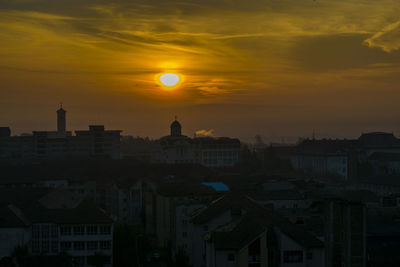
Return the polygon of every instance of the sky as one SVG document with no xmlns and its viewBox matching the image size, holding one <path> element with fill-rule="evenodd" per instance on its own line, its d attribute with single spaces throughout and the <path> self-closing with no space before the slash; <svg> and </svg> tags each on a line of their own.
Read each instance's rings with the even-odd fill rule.
<svg viewBox="0 0 400 267">
<path fill-rule="evenodd" d="M 0 0 L 0 126 L 10 126 L 14 135 L 35 130 L 54 130 L 56 126 L 56 111 L 61 101 L 67 112 L 67 130 L 86 129 L 89 124 L 104 124 L 107 129 L 121 129 L 125 135 L 159 137 L 169 133 L 169 126 L 176 115 L 183 126 L 183 133 L 191 137 L 195 131 L 252 140 L 257 133 L 267 141 L 291 142 L 299 137 L 310 137 L 314 131 L 316 137 L 347 138 L 358 137 L 362 132 L 381 131 L 400 133 L 400 1 L 395 0 L 187 0 Z M 177 73 L 183 80 L 175 90 L 164 90 L 157 79 L 160 73 Z"/>
</svg>

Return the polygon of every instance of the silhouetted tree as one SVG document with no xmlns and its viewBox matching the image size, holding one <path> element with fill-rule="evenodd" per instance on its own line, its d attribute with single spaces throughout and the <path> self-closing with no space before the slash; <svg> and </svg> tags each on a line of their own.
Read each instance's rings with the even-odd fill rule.
<svg viewBox="0 0 400 267">
<path fill-rule="evenodd" d="M 181 248 L 177 251 L 176 258 L 175 267 L 189 267 L 192 265 L 189 265 L 189 258 L 185 251 Z"/>
<path fill-rule="evenodd" d="M 145 234 L 144 229 L 141 227 L 136 225 L 123 223 L 115 225 L 114 233 L 113 246 L 113 265 L 122 267 L 127 266 L 137 266 L 139 262 L 141 265 L 146 261 L 146 257 L 153 248 L 151 240 L 151 237 Z"/>
<path fill-rule="evenodd" d="M 103 267 L 106 263 L 107 265 L 107 256 L 102 253 L 95 253 L 95 255 L 88 257 L 88 265 L 96 266 L 97 267 Z"/>
</svg>

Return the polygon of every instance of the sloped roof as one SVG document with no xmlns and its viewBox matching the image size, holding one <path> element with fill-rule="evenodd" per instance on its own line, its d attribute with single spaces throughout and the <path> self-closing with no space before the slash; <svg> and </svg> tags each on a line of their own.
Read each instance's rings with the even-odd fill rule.
<svg viewBox="0 0 400 267">
<path fill-rule="evenodd" d="M 74 193 L 68 191 L 68 190 L 63 189 L 59 189 L 50 192 L 42 197 L 38 200 L 43 206 L 49 209 L 73 208 L 77 207 L 83 199 L 81 195 Z"/>
<path fill-rule="evenodd" d="M 174 182 L 167 182 L 163 183 L 159 183 L 157 188 L 157 192 L 161 195 L 166 196 L 178 197 L 195 195 L 210 194 L 214 194 L 217 192 L 211 187 L 207 186 L 203 184 L 197 183 Z"/>
<path fill-rule="evenodd" d="M 323 154 L 328 153 L 334 153 L 346 151 L 356 146 L 356 140 L 338 139 L 305 139 L 298 144 L 296 150 L 299 153 L 319 153 Z"/>
<path fill-rule="evenodd" d="M 275 200 L 300 200 L 304 199 L 304 196 L 297 190 L 267 190 L 269 191 L 265 191 L 257 192 L 249 195 L 253 198 L 253 199 L 262 201 Z"/>
<path fill-rule="evenodd" d="M 400 161 L 400 153 L 381 152 L 380 152 L 376 152 L 367 158 L 370 160 L 374 160 L 389 161 Z"/>
<path fill-rule="evenodd" d="M 93 223 L 102 223 L 107 224 L 113 222 L 111 218 L 103 211 L 92 201 L 76 197 L 76 195 L 65 190 L 52 189 L 48 188 L 8 188 L 6 189 L 0 189 L 0 205 L 7 216 L 7 222 L 14 222 L 17 227 L 20 223 L 13 217 L 17 216 L 20 222 L 22 218 L 31 223 L 41 223 L 50 222 L 63 224 L 74 223 L 80 223 L 84 224 Z M 4 207 L 11 206 L 10 203 L 15 209 L 9 209 L 14 215 L 10 215 L 8 210 L 4 210 Z M 59 200 L 57 197 L 59 193 Z"/>
<path fill-rule="evenodd" d="M 33 223 L 40 223 L 49 222 L 61 224 L 108 224 L 114 221 L 102 210 L 97 207 L 92 201 L 88 200 L 83 200 L 77 207 L 64 209 L 59 208 L 55 209 L 47 209 L 42 206 L 37 204 L 33 206 L 28 210 L 24 210 L 24 212 L 31 221 Z"/>
<path fill-rule="evenodd" d="M 304 229 L 292 223 L 274 211 L 263 207 L 244 195 L 231 192 L 218 198 L 199 210 L 195 211 L 191 219 L 194 224 L 204 224 L 208 222 L 221 214 L 230 210 L 233 208 L 237 208 L 245 210 L 247 214 L 251 214 L 252 216 L 256 216 L 261 225 L 277 227 L 284 233 L 298 243 L 304 247 L 322 247 L 323 243 L 310 233 L 309 233 Z M 243 221 L 243 227 L 249 225 L 246 221 L 248 217 L 244 214 Z M 249 232 L 252 232 L 251 227 L 248 227 Z"/>
<path fill-rule="evenodd" d="M 240 218 L 240 220 L 230 223 L 219 228 L 208 236 L 213 239 L 215 249 L 230 249 L 239 250 L 243 248 L 262 234 L 267 230 L 267 224 L 261 220 L 258 216 L 254 214 L 252 215 L 248 214 Z"/>
<path fill-rule="evenodd" d="M 252 210 L 256 210 L 260 208 L 258 204 L 241 194 L 236 194 L 238 193 L 231 192 L 220 197 L 214 200 L 204 207 L 196 211 L 192 216 L 192 222 L 196 224 L 201 224 L 206 223 L 221 214 L 233 208 L 241 208 L 247 210 L 247 211 Z"/>
<path fill-rule="evenodd" d="M 24 220 L 19 217 L 13 210 L 14 209 L 10 208 L 10 205 L 6 205 L 8 206 L 0 206 L 0 226 L 1 228 L 14 227 L 23 227 L 27 225 L 24 221 Z"/>
<path fill-rule="evenodd" d="M 400 177 L 396 176 L 373 176 L 369 177 L 363 177 L 358 180 L 358 183 L 361 184 L 372 184 L 380 186 L 384 185 L 387 186 L 394 186 L 399 187 L 400 185 Z"/>
<path fill-rule="evenodd" d="M 400 145 L 400 141 L 392 134 L 394 133 L 376 132 L 373 132 L 369 133 L 365 133 L 361 135 L 358 139 L 359 144 L 364 147 L 399 147 Z"/>
<path fill-rule="evenodd" d="M 339 199 L 352 202 L 366 203 L 367 202 L 378 202 L 379 200 L 375 193 L 368 190 L 316 190 L 307 192 L 309 198 L 324 200 L 322 199 Z"/>
</svg>

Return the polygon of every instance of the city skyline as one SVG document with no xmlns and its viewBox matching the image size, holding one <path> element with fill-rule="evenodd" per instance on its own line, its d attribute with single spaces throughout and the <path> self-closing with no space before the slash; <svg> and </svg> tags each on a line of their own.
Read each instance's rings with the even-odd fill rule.
<svg viewBox="0 0 400 267">
<path fill-rule="evenodd" d="M 0 81 L 0 120 L 2 125 L 11 127 L 16 134 L 42 129 L 53 129 L 55 103 L 64 102 L 70 111 L 68 127 L 76 129 L 92 124 L 104 124 L 111 128 L 124 129 L 125 134 L 155 137 L 162 136 L 170 120 L 177 114 L 184 124 L 186 133 L 193 133 L 197 130 L 213 130 L 217 136 L 236 136 L 247 141 L 258 133 L 264 137 L 290 138 L 311 136 L 314 130 L 319 137 L 357 137 L 363 132 L 380 131 L 399 133 L 400 129 L 398 112 L 400 72 L 399 19 L 400 4 L 394 0 L 376 1 L 256 1 L 251 5 L 235 1 L 129 1 L 63 1 L 34 0 L 30 1 L 0 1 Z M 163 73 L 179 74 L 183 81 L 173 90 L 164 90 L 157 79 Z"/>
<path fill-rule="evenodd" d="M 361 135 L 369 132 L 361 132 L 360 135 L 352 137 L 344 136 L 325 136 L 313 129 L 310 135 L 302 136 L 277 136 L 269 135 L 269 136 L 257 134 L 247 138 L 242 138 L 235 136 L 229 136 L 241 139 L 244 142 L 255 143 L 264 141 L 265 144 L 272 143 L 293 144 L 305 138 L 316 139 L 356 139 Z M 71 127 L 72 124 L 66 116 L 67 110 L 63 108 L 63 103 L 59 103 L 59 107 L 56 111 L 57 117 L 52 123 L 53 125 L 49 128 L 44 128 L 36 129 L 19 133 L 14 131 L 9 125 L 0 126 L 1 127 L 9 128 L 12 136 L 25 135 L 29 135 L 37 131 L 49 131 L 55 133 L 61 133 L 63 134 L 67 132 L 70 134 L 80 129 Z M 217 135 L 214 129 L 199 129 L 194 128 L 182 132 L 183 136 L 204 137 L 224 137 L 221 135 Z M 120 135 L 123 136 L 130 136 L 146 138 L 150 137 L 150 139 L 156 140 L 167 135 L 167 128 L 165 128 L 165 132 L 159 136 L 143 136 L 127 133 Z M 90 126 L 100 126 L 104 127 L 103 123 L 91 120 L 92 123 L 86 124 Z M 174 118 L 169 121 L 169 123 L 179 121 L 178 116 L 175 115 Z M 384 131 L 377 130 L 379 131 L 371 131 L 368 133 L 384 133 Z M 392 131 L 387 132 L 396 136 L 397 134 Z M 121 133 L 125 132 L 125 129 L 120 129 Z"/>
</svg>

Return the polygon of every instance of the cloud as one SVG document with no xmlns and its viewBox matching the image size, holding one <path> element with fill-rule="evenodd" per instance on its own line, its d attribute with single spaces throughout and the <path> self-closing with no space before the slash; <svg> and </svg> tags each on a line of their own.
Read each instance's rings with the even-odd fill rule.
<svg viewBox="0 0 400 267">
<path fill-rule="evenodd" d="M 396 50 L 400 49 L 400 20 L 398 21 L 390 24 L 386 26 L 380 31 L 376 33 L 372 36 L 364 41 L 369 47 L 376 47 L 380 48 L 384 51 L 389 53 Z"/>
<path fill-rule="evenodd" d="M 291 51 L 293 61 L 303 70 L 315 72 L 341 71 L 345 70 L 365 68 L 365 72 L 372 66 L 393 66 L 400 61 L 400 54 L 390 54 L 386 53 L 380 49 L 372 49 L 362 43 L 369 36 L 365 34 L 340 34 L 334 35 L 329 35 L 305 37 L 298 41 L 296 46 Z"/>
<path fill-rule="evenodd" d="M 196 136 L 211 137 L 215 136 L 214 135 L 214 129 L 207 130 L 203 129 L 201 130 L 197 130 L 195 133 Z"/>
</svg>

